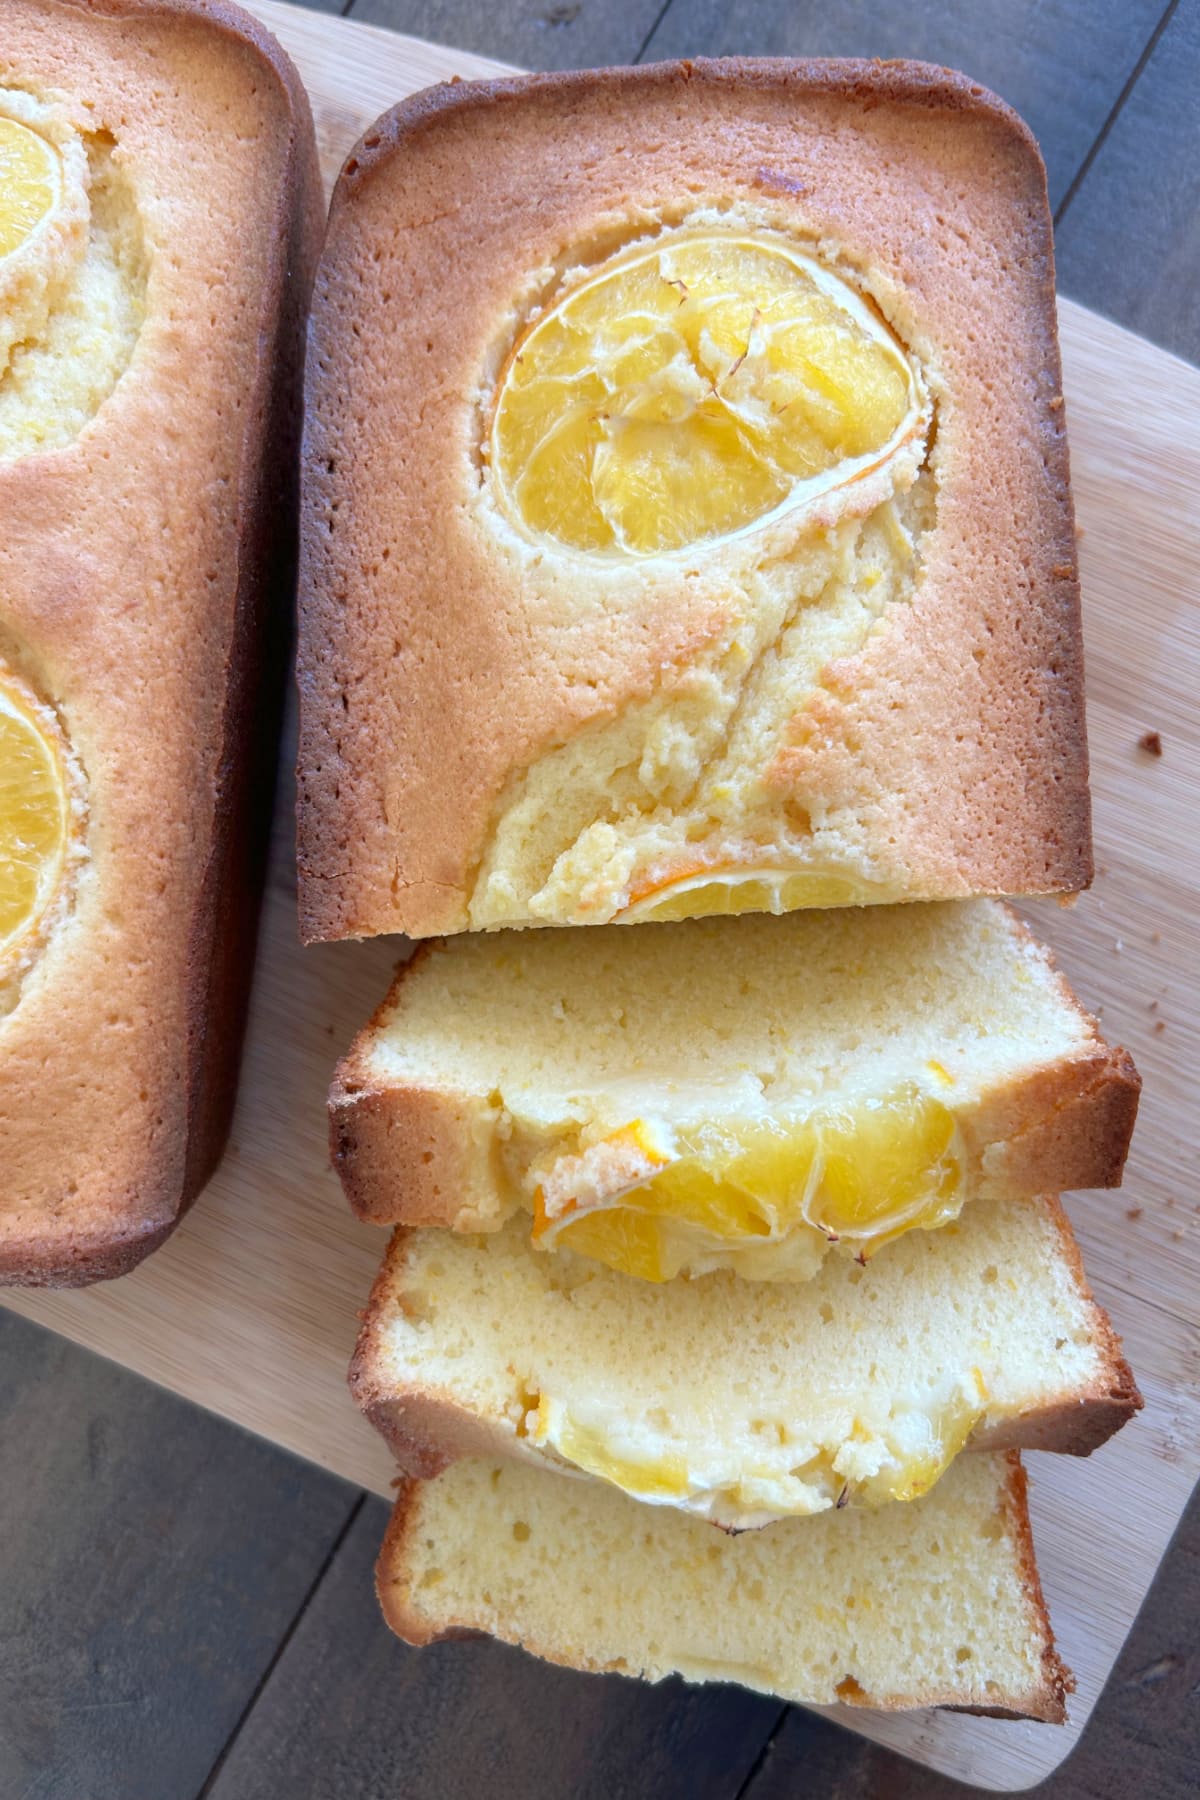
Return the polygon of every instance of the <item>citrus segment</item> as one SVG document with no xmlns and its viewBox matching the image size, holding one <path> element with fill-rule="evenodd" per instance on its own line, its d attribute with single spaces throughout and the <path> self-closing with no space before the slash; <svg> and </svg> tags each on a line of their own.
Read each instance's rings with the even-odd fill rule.
<svg viewBox="0 0 1200 1800">
<path fill-rule="evenodd" d="M 766 1524 L 771 1518 L 809 1514 L 847 1503 L 874 1506 L 916 1500 L 933 1487 L 965 1447 L 987 1413 L 986 1390 L 977 1369 L 956 1391 L 898 1410 L 872 1424 L 855 1417 L 848 1431 L 844 1425 L 824 1433 L 825 1441 L 795 1464 L 798 1447 L 784 1421 L 777 1422 L 777 1442 L 730 1443 L 716 1456 L 641 1417 L 627 1417 L 601 1409 L 583 1420 L 552 1395 L 540 1394 L 526 1434 L 539 1449 L 549 1449 L 580 1472 L 610 1484 L 644 1503 L 673 1505 L 737 1528 Z M 798 1432 L 801 1441 L 812 1433 L 800 1418 Z"/>
<path fill-rule="evenodd" d="M 546 1217 L 539 1190 L 535 1201 L 533 1239 L 534 1243 L 556 1244 L 649 1282 L 663 1282 L 672 1274 L 665 1255 L 664 1235 L 657 1219 L 630 1208 L 596 1209 L 574 1212 L 558 1227 Z"/>
<path fill-rule="evenodd" d="M 899 1465 L 865 1486 L 863 1497 L 869 1501 L 909 1501 L 919 1498 L 933 1487 L 964 1447 L 987 1412 L 980 1383 L 979 1399 L 974 1403 L 963 1397 L 933 1412 L 926 1421 L 925 1441 L 919 1450 L 910 1450 Z"/>
<path fill-rule="evenodd" d="M 902 1100 L 894 1097 L 824 1113 L 819 1126 L 821 1176 L 805 1208 L 805 1218 L 829 1237 L 878 1237 L 882 1226 L 889 1234 L 914 1215 L 933 1216 L 939 1224 L 947 1204 L 957 1211 L 958 1168 L 952 1152 L 956 1128 L 952 1113 L 941 1102 L 925 1097 Z"/>
<path fill-rule="evenodd" d="M 550 1217 L 540 1197 L 534 1213 L 532 1240 L 542 1249 L 568 1248 L 625 1273 L 656 1282 L 726 1267 L 759 1277 L 801 1266 L 789 1254 L 798 1238 L 849 1241 L 862 1256 L 911 1228 L 935 1229 L 956 1216 L 961 1207 L 961 1161 L 954 1115 L 939 1101 L 906 1084 L 887 1095 L 824 1108 L 793 1124 L 754 1122 L 676 1130 L 676 1157 L 641 1185 L 581 1204 L 570 1198 Z"/>
<path fill-rule="evenodd" d="M 58 202 L 61 182 L 59 157 L 53 147 L 37 133 L 14 119 L 0 116 L 0 256 L 7 256 L 20 247 Z"/>
<path fill-rule="evenodd" d="M 687 1496 L 692 1485 L 685 1460 L 681 1455 L 667 1452 L 660 1456 L 637 1460 L 616 1451 L 603 1430 L 586 1427 L 566 1412 L 542 1399 L 538 1406 L 533 1440 L 540 1445 L 550 1444 L 566 1460 L 588 1474 L 611 1483 L 624 1491 L 649 1500 L 678 1500 Z"/>
<path fill-rule="evenodd" d="M 735 870 L 704 872 L 662 884 L 628 906 L 617 917 L 619 923 L 663 922 L 755 912 L 769 912 L 777 915 L 806 908 L 828 908 L 866 904 L 887 897 L 853 877 L 819 870 L 765 871 Z"/>
<path fill-rule="evenodd" d="M 579 550 L 640 555 L 667 553 L 743 530 L 778 509 L 841 485 L 875 466 L 910 434 L 919 411 L 918 384 L 905 353 L 882 319 L 832 270 L 778 240 L 715 232 L 676 232 L 618 256 L 549 305 L 519 339 L 501 380 L 491 429 L 490 457 L 505 504 L 524 526 Z"/>
<path fill-rule="evenodd" d="M 61 760 L 54 742 L 16 688 L 0 682 L 0 955 L 11 948 L 34 926 L 50 901 L 63 865 L 67 840 L 69 811 Z"/>
</svg>

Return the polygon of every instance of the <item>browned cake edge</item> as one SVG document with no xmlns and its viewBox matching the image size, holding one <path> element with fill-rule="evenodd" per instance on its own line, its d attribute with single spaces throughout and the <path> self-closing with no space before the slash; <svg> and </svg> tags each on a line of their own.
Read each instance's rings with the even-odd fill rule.
<svg viewBox="0 0 1200 1800">
<path fill-rule="evenodd" d="M 78 1237 L 65 1207 L 57 1229 L 0 1245 L 0 1285 L 70 1287 L 126 1274 L 164 1241 L 214 1172 L 224 1150 L 233 1110 L 254 962 L 273 801 L 296 581 L 299 458 L 307 307 L 323 231 L 323 195 L 310 102 L 297 70 L 280 45 L 253 16 L 225 0 L 88 0 L 88 12 L 116 17 L 139 13 L 198 20 L 252 50 L 286 94 L 291 121 L 286 180 L 278 196 L 276 231 L 282 249 L 262 301 L 268 375 L 260 390 L 265 403 L 254 430 L 246 434 L 241 491 L 247 498 L 237 542 L 228 552 L 239 570 L 233 631 L 224 668 L 214 672 L 227 691 L 212 850 L 191 934 L 188 964 L 189 1005 L 187 1138 L 185 1167 L 175 1216 L 166 1220 L 137 1218 L 138 1195 L 129 1196 L 129 1219 L 108 1233 Z"/>
</svg>

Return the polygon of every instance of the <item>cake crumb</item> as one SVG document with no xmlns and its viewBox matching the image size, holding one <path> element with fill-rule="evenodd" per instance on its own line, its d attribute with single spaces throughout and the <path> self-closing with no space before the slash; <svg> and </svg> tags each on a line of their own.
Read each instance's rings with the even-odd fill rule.
<svg viewBox="0 0 1200 1800">
<path fill-rule="evenodd" d="M 1130 1221 L 1135 1221 L 1141 1217 L 1144 1209 L 1140 1206 L 1135 1206 L 1127 1209 L 1126 1216 Z"/>
<path fill-rule="evenodd" d="M 1157 758 L 1161 758 L 1163 754 L 1163 748 L 1161 736 L 1158 731 L 1147 731 L 1138 739 L 1138 748 Z"/>
<path fill-rule="evenodd" d="M 1165 1021 L 1160 1019 L 1155 1022 L 1154 1028 L 1155 1034 L 1162 1034 L 1165 1030 Z"/>
</svg>

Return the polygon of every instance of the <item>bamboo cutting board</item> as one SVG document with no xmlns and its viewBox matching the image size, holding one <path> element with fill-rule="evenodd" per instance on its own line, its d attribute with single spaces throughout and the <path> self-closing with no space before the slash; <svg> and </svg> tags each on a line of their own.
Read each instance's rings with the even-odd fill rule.
<svg viewBox="0 0 1200 1800">
<path fill-rule="evenodd" d="M 938 1770 L 999 1791 L 1022 1789 L 1045 1777 L 1071 1749 L 1095 1702 L 1200 1471 L 1200 1350 L 1194 1321 L 1200 1287 L 1199 1127 L 1191 1071 L 1200 1064 L 1200 960 L 1194 944 L 1200 852 L 1186 831 L 1200 797 L 1200 610 L 1195 597 L 1200 508 L 1200 373 L 1067 301 L 1061 309 L 1073 465 L 1080 522 L 1099 873 L 1094 889 L 1069 911 L 1050 903 L 1027 908 L 1112 1038 L 1131 1048 L 1146 1081 L 1143 1107 L 1124 1192 L 1078 1197 L 1070 1206 L 1099 1297 L 1111 1310 L 1147 1399 L 1142 1417 L 1089 1461 L 1032 1455 L 1036 1539 L 1054 1626 L 1079 1685 L 1065 1729 L 931 1713 L 881 1719 L 839 1710 L 840 1721 Z M 88 1292 L 9 1294 L 10 1306 L 359 1483 L 387 1495 L 393 1468 L 347 1398 L 343 1372 L 384 1237 L 351 1219 L 327 1162 L 323 1100 L 333 1059 L 381 998 L 399 949 L 395 941 L 299 948 L 295 924 L 290 783 L 284 783 L 240 1103 L 229 1154 L 211 1187 L 171 1241 L 132 1277 Z M 252 2 L 296 60 L 310 91 L 328 180 L 363 127 L 388 105 L 434 80 L 498 71 L 483 59 L 266 0 Z M 1148 730 L 1162 733 L 1161 759 L 1138 747 Z"/>
</svg>

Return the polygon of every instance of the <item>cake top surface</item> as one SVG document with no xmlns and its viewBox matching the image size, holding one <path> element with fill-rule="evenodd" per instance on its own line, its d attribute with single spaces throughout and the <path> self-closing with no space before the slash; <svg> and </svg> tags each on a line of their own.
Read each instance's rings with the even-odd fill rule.
<svg viewBox="0 0 1200 1800">
<path fill-rule="evenodd" d="M 367 132 L 340 178 L 315 299 L 308 426 L 301 666 L 300 848 L 303 928 L 313 937 L 615 919 L 717 910 L 1078 888 L 1090 874 L 1077 585 L 1054 313 L 1051 231 L 1041 161 L 1026 127 L 975 83 L 922 65 L 731 63 L 678 65 L 452 86 L 418 95 Z"/>
</svg>

